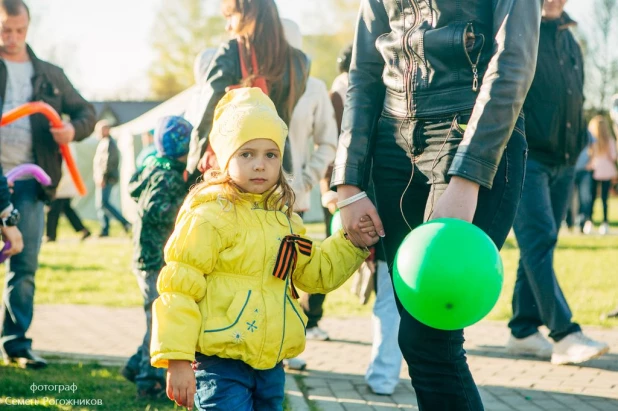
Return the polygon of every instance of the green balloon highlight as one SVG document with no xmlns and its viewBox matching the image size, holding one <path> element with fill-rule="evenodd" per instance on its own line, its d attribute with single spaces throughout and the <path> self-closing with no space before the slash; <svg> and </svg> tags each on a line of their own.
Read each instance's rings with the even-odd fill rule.
<svg viewBox="0 0 618 411">
<path fill-rule="evenodd" d="M 343 228 L 342 222 L 340 214 L 340 210 L 336 210 L 336 211 L 333 215 L 330 226 L 331 231 L 331 235 L 336 233 L 338 231 Z"/>
<path fill-rule="evenodd" d="M 498 249 L 490 238 L 479 228 L 470 223 L 456 219 L 437 219 L 423 224 L 408 234 L 400 246 L 396 255 L 393 273 L 394 288 L 403 307 L 417 320 L 433 328 L 445 330 L 455 330 L 464 328 L 478 322 L 490 312 L 498 300 L 503 282 L 503 265 Z"/>
</svg>

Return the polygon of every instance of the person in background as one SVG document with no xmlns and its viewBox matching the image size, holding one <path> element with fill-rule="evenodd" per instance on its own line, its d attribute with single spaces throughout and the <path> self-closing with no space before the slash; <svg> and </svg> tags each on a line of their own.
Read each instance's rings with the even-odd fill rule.
<svg viewBox="0 0 618 411">
<path fill-rule="evenodd" d="M 520 251 L 519 265 L 512 299 L 513 315 L 508 325 L 511 332 L 506 348 L 512 355 L 528 355 L 550 360 L 554 364 L 581 363 L 604 354 L 609 350 L 607 344 L 593 340 L 582 333 L 580 325 L 572 321 L 572 314 L 554 271 L 554 255 L 561 223 L 564 219 L 573 184 L 576 159 L 588 142 L 583 112 L 584 63 L 580 48 L 570 30 L 576 24 L 564 11 L 565 0 L 548 0 L 544 2 L 536 69 L 533 82 L 524 104 L 525 130 L 529 149 L 522 195 L 513 227 Z M 553 345 L 537 329 L 542 325 L 547 326 Z"/>
<path fill-rule="evenodd" d="M 137 171 L 141 170 L 145 165 L 146 159 L 157 154 L 156 147 L 154 143 L 154 130 L 150 130 L 142 133 L 141 138 L 142 148 L 136 158 L 135 163 Z"/>
<path fill-rule="evenodd" d="M 156 285 L 160 270 L 164 266 L 163 249 L 173 230 L 177 214 L 186 194 L 186 182 L 184 177 L 192 127 L 190 123 L 180 116 L 167 116 L 159 119 L 154 135 L 154 144 L 156 148 L 156 154 L 147 158 L 142 169 L 134 174 L 129 184 L 130 195 L 137 203 L 137 211 L 138 217 L 133 227 L 133 270 L 143 297 L 146 325 L 146 331 L 141 345 L 121 370 L 121 374 L 130 381 L 136 382 L 138 398 L 155 398 L 165 396 L 165 370 L 155 368 L 150 365 L 150 348 L 152 324 L 152 304 L 158 296 Z"/>
<path fill-rule="evenodd" d="M 110 134 L 110 123 L 106 120 L 101 120 L 96 124 L 95 131 L 96 136 L 99 140 L 93 160 L 93 176 L 95 183 L 97 209 L 101 225 L 101 229 L 99 237 L 108 237 L 110 229 L 110 218 L 115 218 L 122 226 L 126 233 L 130 232 L 131 226 L 129 222 L 124 218 L 122 214 L 111 202 L 111 195 L 113 187 L 119 182 L 119 174 L 120 154 L 116 143 Z"/>
<path fill-rule="evenodd" d="M 232 38 L 220 46 L 208 67 L 201 86 L 199 102 L 196 107 L 189 109 L 186 117 L 194 127 L 187 169 L 191 176 L 190 180 L 195 181 L 207 170 L 216 165 L 216 158 L 208 147 L 208 136 L 212 127 L 214 109 L 221 98 L 230 88 L 251 86 L 259 87 L 269 95 L 282 119 L 289 124 L 295 106 L 305 90 L 310 64 L 309 58 L 302 52 L 290 46 L 285 37 L 275 0 L 221 0 L 221 11 L 226 21 L 226 30 Z M 292 172 L 292 156 L 287 142 L 284 169 L 288 174 Z M 247 73 L 243 73 L 243 63 Z"/>
<path fill-rule="evenodd" d="M 576 225 L 579 231 L 584 234 L 590 234 L 592 229 L 593 183 L 591 164 L 591 151 L 594 138 L 588 130 L 588 145 L 582 150 L 577 159 L 575 166 L 574 188 L 571 201 L 569 203 L 570 207 L 566 216 L 566 222 L 569 229 Z"/>
<path fill-rule="evenodd" d="M 73 198 L 79 195 L 65 163 L 63 163 L 62 172 L 62 176 L 57 188 L 55 197 L 51 204 L 47 214 L 46 233 L 46 242 L 53 242 L 57 240 L 57 229 L 60 215 L 64 214 L 76 233 L 81 233 L 80 241 L 83 241 L 91 235 L 91 232 L 86 228 L 78 214 L 71 204 Z M 76 158 L 74 150 L 71 150 L 73 154 L 73 158 Z"/>
<path fill-rule="evenodd" d="M 291 185 L 296 197 L 294 209 L 301 217 L 309 210 L 311 191 L 314 186 L 318 185 L 328 166 L 334 159 L 337 143 L 338 132 L 333 108 L 330 102 L 327 88 L 324 82 L 314 77 L 309 77 L 306 84 L 306 89 L 295 106 L 289 126 L 289 138 L 293 168 Z M 308 318 L 306 332 L 306 339 L 323 341 L 329 339 L 328 333 L 319 327 L 319 322 L 323 315 L 324 294 L 302 294 L 300 301 L 301 306 Z M 302 37 L 298 25 L 290 20 L 282 19 L 282 23 L 286 39 L 291 46 L 302 51 Z M 290 360 L 290 368 L 299 368 L 291 366 L 295 363 Z"/>
<path fill-rule="evenodd" d="M 591 165 L 593 172 L 594 185 L 592 190 L 593 196 L 593 205 L 600 185 L 602 206 L 603 210 L 603 220 L 599 228 L 599 234 L 606 235 L 609 233 L 609 221 L 608 217 L 609 207 L 609 192 L 611 187 L 611 183 L 618 178 L 618 170 L 616 166 L 617 155 L 616 148 L 616 143 L 611 131 L 609 123 L 605 117 L 600 114 L 591 119 L 588 127 L 595 140 L 592 146 L 592 152 Z"/>
<path fill-rule="evenodd" d="M 24 117 L 3 127 L 0 133 L 0 165 L 5 173 L 22 164 L 34 163 L 42 168 L 51 178 L 52 184 L 44 188 L 33 178 L 25 177 L 14 182 L 11 204 L 24 216 L 16 223 L 14 215 L 7 215 L 7 209 L 1 210 L 4 224 L 3 234 L 16 243 L 7 266 L 3 299 L 3 319 L 0 342 L 5 363 L 16 363 L 23 367 L 37 369 L 45 367 L 47 362 L 32 351 L 32 340 L 26 337 L 34 312 L 35 274 L 38 268 L 38 260 L 45 227 L 44 204 L 53 198 L 61 177 L 62 158 L 59 152 L 59 146 L 82 140 L 91 135 L 95 121 L 95 109 L 75 89 L 61 68 L 39 59 L 26 42 L 30 21 L 30 12 L 27 5 L 21 0 L 0 0 L 0 94 L 2 98 L 1 110 L 5 112 L 33 101 L 47 102 L 58 114 L 69 117 L 60 127 L 52 128 L 48 119 L 42 113 Z M 14 254 L 20 242 L 17 230 L 21 233 L 23 241 L 23 252 Z"/>
</svg>

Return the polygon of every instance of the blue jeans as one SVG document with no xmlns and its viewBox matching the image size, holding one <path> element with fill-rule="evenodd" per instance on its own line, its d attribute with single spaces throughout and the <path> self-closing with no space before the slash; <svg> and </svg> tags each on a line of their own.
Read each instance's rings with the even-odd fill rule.
<svg viewBox="0 0 618 411">
<path fill-rule="evenodd" d="M 374 392 L 381 394 L 392 394 L 399 382 L 399 378 L 403 358 L 398 343 L 398 334 L 400 319 L 395 299 L 395 294 L 386 261 L 376 260 L 376 299 L 374 304 L 372 321 L 374 334 L 372 347 L 371 360 L 364 379 Z"/>
<path fill-rule="evenodd" d="M 242 411 L 283 411 L 285 373 L 281 362 L 273 368 L 268 370 L 256 370 L 242 361 L 198 354 L 196 358 L 196 369 L 195 373 L 197 386 L 195 401 L 197 410 Z"/>
<path fill-rule="evenodd" d="M 137 349 L 136 353 L 131 356 L 126 365 L 129 370 L 136 374 L 135 382 L 139 390 L 152 388 L 158 382 L 165 386 L 165 369 L 152 367 L 150 363 L 150 347 L 152 327 L 152 305 L 158 296 L 156 285 L 159 271 L 148 271 L 136 270 L 135 275 L 144 300 L 144 308 L 147 328 L 142 343 Z"/>
<path fill-rule="evenodd" d="M 122 216 L 121 212 L 114 207 L 110 202 L 111 193 L 114 185 L 112 184 L 107 184 L 102 188 L 96 188 L 96 205 L 101 226 L 101 234 L 105 235 L 109 235 L 110 223 L 110 217 L 114 218 L 121 223 L 126 230 L 130 225 L 128 221 Z"/>
<path fill-rule="evenodd" d="M 528 159 L 526 177 L 522 197 L 514 225 L 514 231 L 520 250 L 520 257 L 512 303 L 513 316 L 509 323 L 512 335 L 517 338 L 524 338 L 534 334 L 539 326 L 544 325 L 549 328 L 551 338 L 558 341 L 569 334 L 580 330 L 579 325 L 573 323 L 571 311 L 559 285 L 553 268 L 554 252 L 557 242 L 560 225 L 565 215 L 573 185 L 574 175 L 574 166 L 547 166 L 533 159 Z"/>
<path fill-rule="evenodd" d="M 24 246 L 23 251 L 7 260 L 7 270 L 3 300 L 4 312 L 4 318 L 0 340 L 5 352 L 9 355 L 23 349 L 30 349 L 32 341 L 25 336 L 32 321 L 34 305 L 35 282 L 34 278 L 38 265 L 38 257 L 41 245 L 44 228 L 44 206 L 37 196 L 37 181 L 31 180 L 16 181 L 11 201 L 20 212 L 22 217 L 18 227 L 22 234 Z"/>
<path fill-rule="evenodd" d="M 450 182 L 448 172 L 463 137 L 463 131 L 459 125 L 467 123 L 469 115 L 464 113 L 431 120 L 399 118 L 385 111 L 379 121 L 373 156 L 373 177 L 378 211 L 384 225 L 386 236 L 383 241 L 386 258 L 391 269 L 399 246 L 407 234 L 430 217 L 437 201 Z M 421 323 L 404 310 L 398 302 L 401 318 L 399 334 L 399 345 L 409 368 L 409 372 L 417 397 L 420 411 L 480 411 L 484 409 L 479 393 L 468 366 L 464 348 L 464 330 L 447 331 L 435 329 Z M 505 242 L 514 219 L 523 184 L 527 146 L 524 133 L 524 119 L 519 117 L 496 172 L 492 190 L 480 187 L 477 208 L 472 222 L 485 231 L 500 249 Z M 410 160 L 414 152 L 414 161 Z"/>
</svg>

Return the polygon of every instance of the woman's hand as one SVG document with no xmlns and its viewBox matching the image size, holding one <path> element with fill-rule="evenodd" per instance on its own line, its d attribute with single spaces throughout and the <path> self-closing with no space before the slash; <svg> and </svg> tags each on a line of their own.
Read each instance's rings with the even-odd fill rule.
<svg viewBox="0 0 618 411">
<path fill-rule="evenodd" d="M 342 224 L 349 240 L 356 246 L 362 248 L 371 246 L 378 242 L 379 238 L 385 236 L 383 225 L 375 207 L 369 198 L 364 198 L 340 209 Z M 358 187 L 347 185 L 342 185 L 337 188 L 339 202 L 361 192 Z"/>
<path fill-rule="evenodd" d="M 182 360 L 170 360 L 167 372 L 167 385 L 166 392 L 169 399 L 176 402 L 179 406 L 183 406 L 190 410 L 193 408 L 194 402 L 194 398 L 196 391 L 196 384 L 195 375 L 192 369 L 190 361 Z"/>
<path fill-rule="evenodd" d="M 437 202 L 433 212 L 429 219 L 431 220 L 441 218 L 454 218 L 463 220 L 468 222 L 472 222 L 476 209 L 478 200 L 479 184 L 461 177 L 453 176 L 446 189 Z"/>
</svg>

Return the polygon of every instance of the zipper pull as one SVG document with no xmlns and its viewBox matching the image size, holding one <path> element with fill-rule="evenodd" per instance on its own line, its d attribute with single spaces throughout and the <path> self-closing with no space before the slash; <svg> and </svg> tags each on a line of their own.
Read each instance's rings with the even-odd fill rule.
<svg viewBox="0 0 618 411">
<path fill-rule="evenodd" d="M 473 82 L 472 89 L 475 93 L 476 92 L 478 91 L 479 79 L 477 65 L 475 64 L 472 65 L 473 77 Z"/>
</svg>

